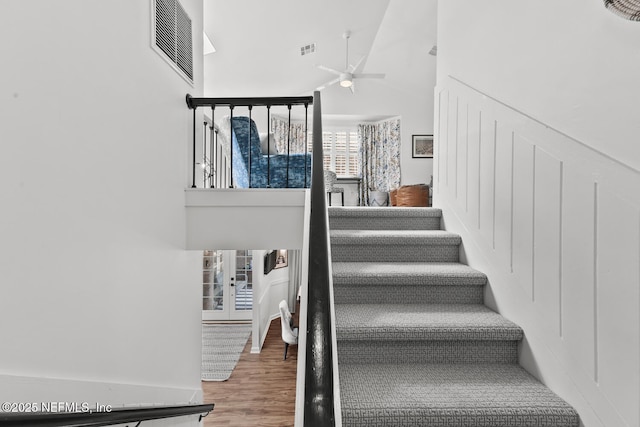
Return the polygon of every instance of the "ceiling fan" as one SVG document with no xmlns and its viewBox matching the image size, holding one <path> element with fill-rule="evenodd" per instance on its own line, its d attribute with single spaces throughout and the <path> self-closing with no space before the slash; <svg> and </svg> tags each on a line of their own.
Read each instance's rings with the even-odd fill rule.
<svg viewBox="0 0 640 427">
<path fill-rule="evenodd" d="M 342 87 L 349 88 L 353 94 L 355 90 L 354 85 L 354 79 L 366 78 L 381 79 L 385 77 L 385 74 L 379 73 L 357 73 L 356 71 L 361 64 L 365 57 L 364 55 L 355 65 L 350 65 L 348 60 L 349 54 L 349 39 L 352 33 L 348 30 L 342 35 L 346 42 L 346 50 L 345 69 L 344 71 L 340 71 L 321 65 L 317 65 L 318 68 L 336 75 L 339 76 L 318 87 L 317 90 L 321 90 L 338 82 Z"/>
</svg>

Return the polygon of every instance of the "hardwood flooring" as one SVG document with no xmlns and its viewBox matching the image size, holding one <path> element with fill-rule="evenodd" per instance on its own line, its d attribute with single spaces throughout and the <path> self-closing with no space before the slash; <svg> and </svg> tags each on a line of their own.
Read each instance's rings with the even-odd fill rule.
<svg viewBox="0 0 640 427">
<path fill-rule="evenodd" d="M 204 403 L 215 403 L 214 410 L 204 420 L 204 427 L 223 426 L 250 427 L 254 426 L 275 427 L 294 426 L 296 369 L 298 350 L 297 346 L 289 346 L 287 359 L 283 361 L 284 344 L 281 338 L 280 319 L 274 319 L 271 324 L 260 354 L 250 354 L 251 338 L 247 343 L 236 367 L 227 381 L 221 382 L 202 382 Z M 298 324 L 297 317 L 294 313 L 294 323 Z"/>
</svg>

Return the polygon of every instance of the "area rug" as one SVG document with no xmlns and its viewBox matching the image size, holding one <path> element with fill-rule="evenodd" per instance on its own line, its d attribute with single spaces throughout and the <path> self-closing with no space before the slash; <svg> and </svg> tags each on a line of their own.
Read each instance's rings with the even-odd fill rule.
<svg viewBox="0 0 640 427">
<path fill-rule="evenodd" d="M 236 365 L 251 333 L 251 324 L 247 324 L 229 325 L 229 324 L 220 325 L 202 324 L 202 354 L 201 377 L 202 381 L 224 381 L 228 379 Z"/>
</svg>

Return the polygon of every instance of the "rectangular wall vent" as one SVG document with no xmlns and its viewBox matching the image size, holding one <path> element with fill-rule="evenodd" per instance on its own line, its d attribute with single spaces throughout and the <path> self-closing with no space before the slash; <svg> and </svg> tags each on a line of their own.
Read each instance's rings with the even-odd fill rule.
<svg viewBox="0 0 640 427">
<path fill-rule="evenodd" d="M 154 14 L 154 43 L 178 69 L 182 71 L 189 81 L 193 83 L 193 59 L 192 26 L 191 20 L 178 0 L 154 0 L 155 9 Z"/>
<path fill-rule="evenodd" d="M 307 54 L 314 53 L 316 49 L 316 44 L 314 43 L 312 43 L 301 47 L 301 55 L 303 56 Z"/>
</svg>

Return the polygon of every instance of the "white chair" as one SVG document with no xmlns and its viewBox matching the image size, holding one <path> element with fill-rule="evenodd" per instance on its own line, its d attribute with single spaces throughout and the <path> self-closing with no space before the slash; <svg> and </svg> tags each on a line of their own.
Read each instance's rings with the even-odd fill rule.
<svg viewBox="0 0 640 427">
<path fill-rule="evenodd" d="M 285 344 L 284 356 L 284 360 L 286 360 L 287 352 L 289 345 L 297 345 L 298 341 L 298 333 L 299 331 L 297 327 L 292 327 L 293 320 L 286 300 L 282 300 L 279 305 L 280 315 L 281 313 L 281 318 L 282 338 Z"/>
<path fill-rule="evenodd" d="M 342 206 L 344 206 L 344 188 L 334 186 L 338 179 L 334 171 L 324 170 L 324 178 L 325 190 L 327 194 L 329 206 L 331 206 L 331 199 L 332 193 L 340 193 L 341 195 Z"/>
</svg>

